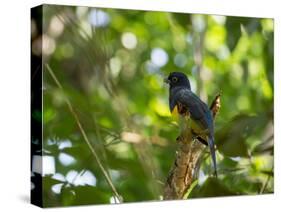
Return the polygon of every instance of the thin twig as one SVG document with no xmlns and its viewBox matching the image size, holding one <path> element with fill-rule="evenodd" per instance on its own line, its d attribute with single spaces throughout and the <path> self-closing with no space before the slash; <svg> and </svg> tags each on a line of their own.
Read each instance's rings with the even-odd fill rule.
<svg viewBox="0 0 281 212">
<path fill-rule="evenodd" d="M 118 193 L 108 173 L 105 169 L 100 160 L 95 150 L 91 144 L 86 134 L 78 117 L 72 106 L 71 102 L 69 100 L 66 95 L 64 95 L 66 103 L 78 126 L 81 133 L 86 143 L 90 149 L 97 163 L 101 170 L 104 175 L 107 182 L 111 188 L 115 196 L 118 198 L 119 202 L 122 202 L 121 196 Z M 63 87 L 62 86 L 56 77 L 54 73 L 48 64 L 45 64 L 46 67 L 56 84 L 62 91 L 64 93 Z"/>
<path fill-rule="evenodd" d="M 265 191 L 270 181 L 271 176 L 269 175 L 268 175 L 266 180 L 264 184 L 263 184 L 261 189 L 259 193 L 259 194 L 263 194 Z"/>
</svg>

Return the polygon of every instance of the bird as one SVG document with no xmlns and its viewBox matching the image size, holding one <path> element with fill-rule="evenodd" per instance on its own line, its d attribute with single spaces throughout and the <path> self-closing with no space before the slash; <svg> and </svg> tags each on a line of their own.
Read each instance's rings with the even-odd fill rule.
<svg viewBox="0 0 281 212">
<path fill-rule="evenodd" d="M 190 126 L 192 134 L 200 141 L 208 146 L 210 150 L 214 171 L 215 178 L 217 175 L 217 169 L 215 149 L 214 136 L 214 131 L 213 116 L 211 111 L 208 107 L 196 94 L 191 91 L 190 83 L 188 77 L 184 73 L 180 72 L 171 72 L 168 77 L 163 80 L 169 85 L 169 105 L 170 111 L 172 115 L 179 115 L 182 117 L 189 117 L 190 122 Z"/>
</svg>

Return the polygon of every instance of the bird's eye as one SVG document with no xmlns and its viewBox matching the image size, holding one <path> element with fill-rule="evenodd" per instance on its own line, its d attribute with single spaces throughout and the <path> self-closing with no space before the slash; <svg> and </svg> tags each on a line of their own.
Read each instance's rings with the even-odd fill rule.
<svg viewBox="0 0 281 212">
<path fill-rule="evenodd" d="M 177 77 L 173 77 L 172 79 L 172 83 L 173 81 L 174 83 L 178 81 L 178 78 Z"/>
</svg>

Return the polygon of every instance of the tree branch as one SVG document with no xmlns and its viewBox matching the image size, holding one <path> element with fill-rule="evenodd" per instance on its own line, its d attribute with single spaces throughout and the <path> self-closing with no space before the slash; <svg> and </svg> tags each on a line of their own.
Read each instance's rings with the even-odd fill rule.
<svg viewBox="0 0 281 212">
<path fill-rule="evenodd" d="M 198 140 L 193 138 L 190 128 L 186 127 L 183 131 L 185 131 L 177 138 L 178 144 L 178 150 L 176 154 L 176 158 L 170 170 L 165 184 L 164 191 L 164 200 L 179 199 L 183 199 L 186 193 L 197 176 L 196 175 L 196 167 L 200 166 L 201 161 L 199 160 L 206 147 L 203 143 Z M 211 104 L 210 109 L 212 111 L 214 119 L 217 114 L 220 108 L 220 93 L 215 98 Z"/>
</svg>

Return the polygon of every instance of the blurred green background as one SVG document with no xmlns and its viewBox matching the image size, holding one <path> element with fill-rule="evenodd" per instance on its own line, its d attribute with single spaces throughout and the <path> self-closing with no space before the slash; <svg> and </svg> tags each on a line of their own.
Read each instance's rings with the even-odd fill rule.
<svg viewBox="0 0 281 212">
<path fill-rule="evenodd" d="M 73 115 L 65 102 L 65 97 L 70 101 L 92 146 L 95 150 L 111 181 L 124 202 L 158 200 L 162 198 L 163 187 L 170 168 L 174 162 L 177 146 L 175 140 L 178 134 L 178 127 L 171 118 L 168 107 L 168 87 L 163 82 L 163 78 L 173 71 L 180 71 L 187 74 L 191 82 L 192 89 L 209 105 L 217 93 L 222 93 L 221 108 L 215 122 L 215 140 L 217 147 L 218 179 L 209 178 L 212 169 L 208 152 L 203 156 L 198 178 L 187 198 L 272 193 L 274 189 L 273 150 L 273 19 L 233 17 L 212 15 L 186 14 L 162 12 L 44 5 L 43 35 L 39 35 L 38 24 L 35 19 L 31 21 L 32 29 L 32 54 L 40 54 L 40 41 L 43 41 L 43 63 L 49 65 L 63 87 L 63 92 L 56 84 L 45 66 L 43 76 L 43 122 L 44 126 L 43 145 L 43 195 L 45 207 L 88 204 L 114 203 L 119 202 L 105 178 L 104 174 L 84 139 Z"/>
</svg>

